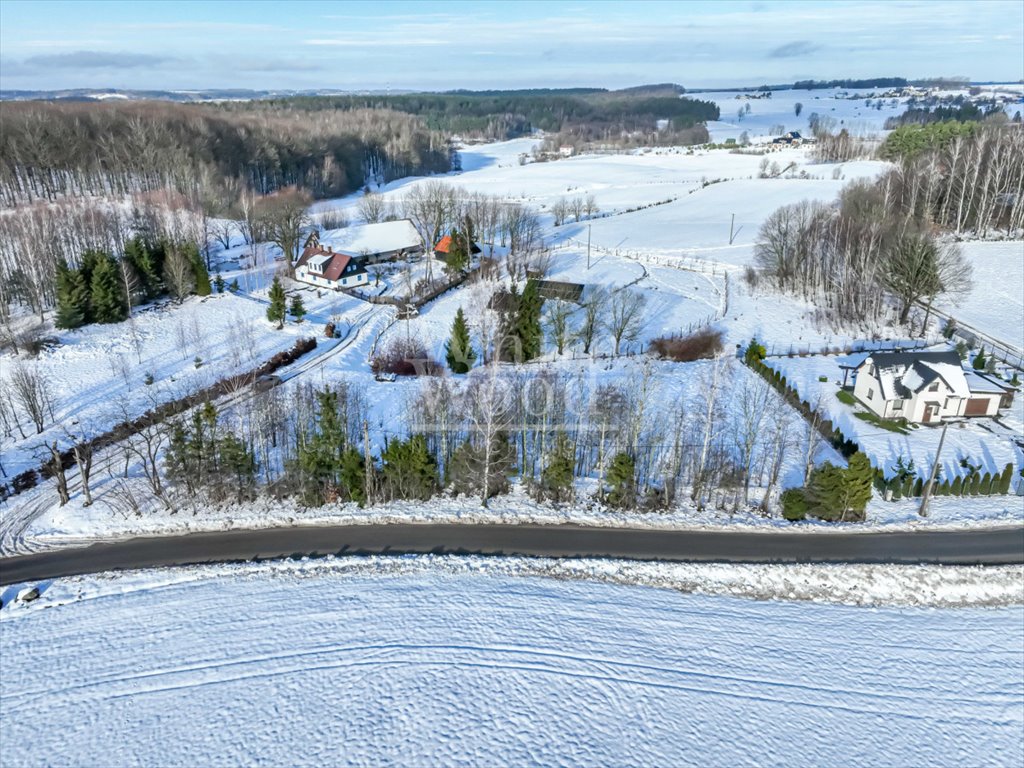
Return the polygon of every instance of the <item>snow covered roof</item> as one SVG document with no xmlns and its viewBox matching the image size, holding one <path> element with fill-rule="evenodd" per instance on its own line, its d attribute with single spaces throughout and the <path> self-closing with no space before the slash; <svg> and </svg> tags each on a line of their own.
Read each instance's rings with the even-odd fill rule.
<svg viewBox="0 0 1024 768">
<path fill-rule="evenodd" d="M 1014 389 L 1008 385 L 980 372 L 972 370 L 967 370 L 963 372 L 971 393 L 1004 393 Z"/>
<path fill-rule="evenodd" d="M 320 254 L 310 258 L 308 261 L 309 266 L 319 271 L 325 263 L 329 262 L 332 258 L 330 254 Z"/>
<path fill-rule="evenodd" d="M 406 219 L 401 220 L 354 226 L 322 232 L 320 236 L 320 245 L 331 245 L 335 251 L 342 251 L 355 255 L 373 255 L 422 248 L 422 242 L 419 234 L 410 220 Z"/>
<path fill-rule="evenodd" d="M 875 366 L 883 397 L 887 400 L 906 398 L 930 385 L 937 379 L 941 379 L 956 397 L 967 397 L 970 393 L 958 353 L 952 350 L 945 352 L 899 352 L 873 353 L 866 357 L 861 364 L 871 363 Z"/>
</svg>

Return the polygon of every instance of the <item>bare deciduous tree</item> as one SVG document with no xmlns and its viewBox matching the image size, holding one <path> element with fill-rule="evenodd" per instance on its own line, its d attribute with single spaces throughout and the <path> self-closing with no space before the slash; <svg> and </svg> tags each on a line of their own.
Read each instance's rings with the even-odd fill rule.
<svg viewBox="0 0 1024 768">
<path fill-rule="evenodd" d="M 21 362 L 11 366 L 10 375 L 10 382 L 15 400 L 35 426 L 37 435 L 43 432 L 47 417 L 53 421 L 54 415 L 55 399 L 49 383 L 34 364 Z"/>
<path fill-rule="evenodd" d="M 646 299 L 643 293 L 631 288 L 627 288 L 613 292 L 608 302 L 607 316 L 604 320 L 606 327 L 614 342 L 614 354 L 619 355 L 622 341 L 632 342 L 638 338 L 643 327 Z"/>
</svg>

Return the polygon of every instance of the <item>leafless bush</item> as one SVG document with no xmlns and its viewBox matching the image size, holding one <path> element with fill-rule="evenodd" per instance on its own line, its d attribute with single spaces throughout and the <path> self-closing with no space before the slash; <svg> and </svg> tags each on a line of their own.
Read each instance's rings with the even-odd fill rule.
<svg viewBox="0 0 1024 768">
<path fill-rule="evenodd" d="M 703 359 L 712 359 L 722 352 L 723 346 L 722 333 L 718 330 L 708 327 L 685 336 L 667 336 L 653 340 L 650 345 L 650 351 L 662 358 L 670 359 L 676 362 L 688 362 Z"/>
<path fill-rule="evenodd" d="M 440 375 L 443 371 L 443 366 L 431 358 L 424 344 L 418 339 L 393 338 L 375 353 L 369 364 L 374 374 L 389 374 L 400 376 Z"/>
<path fill-rule="evenodd" d="M 12 366 L 10 374 L 10 382 L 15 400 L 30 418 L 36 428 L 37 434 L 42 433 L 47 416 L 53 421 L 55 400 L 49 384 L 45 378 L 34 364 L 19 363 Z"/>
</svg>

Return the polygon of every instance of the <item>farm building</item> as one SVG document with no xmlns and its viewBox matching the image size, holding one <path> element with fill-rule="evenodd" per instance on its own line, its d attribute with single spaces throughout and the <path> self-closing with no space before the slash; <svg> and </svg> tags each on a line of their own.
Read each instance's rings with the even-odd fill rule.
<svg viewBox="0 0 1024 768">
<path fill-rule="evenodd" d="M 423 245 L 421 237 L 411 221 L 407 219 L 353 226 L 318 233 L 314 231 L 306 241 L 306 246 L 317 245 L 330 246 L 337 252 L 342 252 L 358 258 L 365 265 L 423 253 Z"/>
<path fill-rule="evenodd" d="M 904 418 L 911 423 L 934 424 L 953 418 L 996 415 L 1000 409 L 1012 404 L 1013 390 L 992 377 L 973 371 L 964 371 L 958 352 L 914 352 L 871 353 L 857 367 L 853 395 L 879 416 L 885 418 Z"/>
</svg>

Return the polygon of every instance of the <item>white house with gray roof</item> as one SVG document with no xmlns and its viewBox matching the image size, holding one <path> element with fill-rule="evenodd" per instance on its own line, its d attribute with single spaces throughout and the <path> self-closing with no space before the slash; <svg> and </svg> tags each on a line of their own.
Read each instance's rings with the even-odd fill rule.
<svg viewBox="0 0 1024 768">
<path fill-rule="evenodd" d="M 936 424 L 946 419 L 980 416 L 996 416 L 1000 408 L 1010 407 L 1014 390 L 993 377 L 974 371 L 965 371 L 957 351 L 927 352 L 874 352 L 864 359 L 856 369 L 854 395 L 879 417 L 893 419 L 904 418 L 911 423 Z"/>
</svg>

